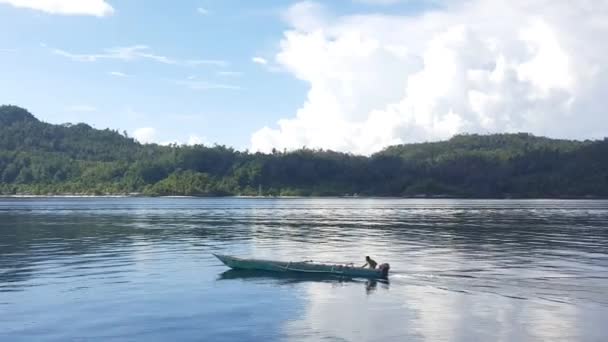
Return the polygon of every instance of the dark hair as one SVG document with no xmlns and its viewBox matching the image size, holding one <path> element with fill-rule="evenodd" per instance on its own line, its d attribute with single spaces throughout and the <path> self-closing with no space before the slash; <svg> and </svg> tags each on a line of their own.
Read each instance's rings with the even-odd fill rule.
<svg viewBox="0 0 608 342">
<path fill-rule="evenodd" d="M 370 257 L 368 256 L 366 256 L 366 259 L 370 259 Z"/>
</svg>

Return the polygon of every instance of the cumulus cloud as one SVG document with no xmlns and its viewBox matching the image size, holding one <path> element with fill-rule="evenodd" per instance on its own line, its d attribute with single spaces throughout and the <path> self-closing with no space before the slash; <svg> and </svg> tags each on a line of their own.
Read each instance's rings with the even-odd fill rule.
<svg viewBox="0 0 608 342">
<path fill-rule="evenodd" d="M 282 16 L 284 20 L 298 30 L 305 31 L 311 31 L 324 26 L 328 19 L 328 15 L 324 8 L 321 4 L 311 1 L 302 1 L 291 6 L 284 12 Z"/>
<path fill-rule="evenodd" d="M 110 4 L 103 0 L 0 0 L 0 3 L 4 3 L 21 8 L 27 8 L 46 12 L 51 14 L 70 15 L 89 15 L 101 17 L 112 14 L 114 10 Z"/>
<path fill-rule="evenodd" d="M 605 59 L 608 47 L 604 42 L 608 32 L 608 2 L 597 0 L 581 2 L 538 0 L 473 0 L 465 2 L 446 2 L 441 9 L 404 16 L 374 14 L 362 15 L 333 16 L 317 4 L 306 2 L 291 7 L 284 16 L 292 28 L 284 32 L 275 61 L 283 69 L 309 85 L 307 99 L 293 116 L 281 119 L 275 127 L 264 127 L 251 136 L 252 150 L 293 149 L 305 146 L 368 154 L 392 144 L 449 138 L 456 133 L 482 133 L 523 131 L 541 135 L 572 138 L 595 138 L 608 135 L 608 117 L 604 112 L 608 87 L 608 63 Z"/>
<path fill-rule="evenodd" d="M 145 144 L 149 143 L 153 143 L 156 141 L 157 137 L 157 132 L 155 128 L 149 127 L 142 127 L 144 128 L 139 128 L 134 131 L 132 135 L 139 142 Z"/>
</svg>

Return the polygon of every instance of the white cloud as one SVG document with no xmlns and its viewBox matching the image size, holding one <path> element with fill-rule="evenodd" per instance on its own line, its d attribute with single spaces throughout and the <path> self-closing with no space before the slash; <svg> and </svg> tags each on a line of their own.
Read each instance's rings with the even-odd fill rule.
<svg viewBox="0 0 608 342">
<path fill-rule="evenodd" d="M 122 72 L 116 71 L 113 71 L 109 72 L 109 75 L 119 77 L 128 77 L 129 75 Z"/>
<path fill-rule="evenodd" d="M 303 146 L 369 154 L 391 144 L 442 139 L 458 133 L 482 133 L 524 131 L 536 134 L 572 138 L 596 138 L 608 135 L 608 117 L 603 112 L 608 100 L 604 95 L 608 90 L 608 62 L 604 57 L 608 51 L 605 39 L 608 34 L 608 3 L 600 0 L 589 0 L 584 4 L 567 1 L 532 0 L 494 1 L 471 0 L 466 2 L 447 2 L 441 10 L 405 16 L 372 14 L 331 17 L 320 5 L 308 2 L 292 7 L 285 16 L 292 28 L 285 32 L 275 59 L 281 68 L 309 85 L 307 99 L 294 116 L 279 120 L 277 128 L 265 127 L 251 135 L 252 150 L 293 149 Z"/>
<path fill-rule="evenodd" d="M 214 89 L 235 90 L 240 90 L 241 88 L 240 86 L 229 84 L 216 83 L 203 81 L 199 81 L 190 77 L 186 80 L 175 81 L 175 84 L 185 86 L 193 90 L 209 90 Z"/>
<path fill-rule="evenodd" d="M 257 56 L 252 58 L 252 62 L 263 65 L 265 65 L 269 62 L 267 60 L 261 57 L 260 57 Z"/>
<path fill-rule="evenodd" d="M 16 49 L 10 49 L 4 48 L 0 48 L 0 53 L 15 53 L 19 51 Z"/>
<path fill-rule="evenodd" d="M 324 7 L 320 4 L 312 1 L 302 1 L 291 6 L 284 12 L 282 16 L 284 20 L 298 30 L 309 31 L 324 27 L 328 21 L 328 14 Z"/>
<path fill-rule="evenodd" d="M 187 145 L 210 145 L 206 138 L 205 137 L 201 137 L 193 134 L 194 135 L 190 135 L 188 140 Z"/>
<path fill-rule="evenodd" d="M 222 60 L 202 59 L 197 59 L 199 60 L 192 60 L 186 61 L 186 63 L 185 64 L 193 66 L 204 65 L 210 65 L 214 66 L 223 67 L 227 66 L 230 64 L 226 61 Z"/>
<path fill-rule="evenodd" d="M 202 15 L 206 15 L 210 14 L 210 11 L 207 9 L 203 7 L 198 7 L 197 10 L 198 13 Z"/>
<path fill-rule="evenodd" d="M 168 141 L 164 141 L 159 143 L 159 145 L 165 146 L 174 145 L 182 145 L 182 143 L 178 140 L 170 140 Z"/>
<path fill-rule="evenodd" d="M 163 146 L 172 145 L 180 145 L 184 146 L 187 145 L 191 146 L 198 145 L 204 145 L 208 146 L 211 145 L 205 137 L 201 137 L 197 135 L 193 134 L 191 134 L 188 139 L 187 142 L 184 143 L 178 139 L 175 139 L 167 141 L 161 142 L 160 145 L 165 145 Z"/>
<path fill-rule="evenodd" d="M 93 106 L 87 105 L 74 105 L 67 107 L 67 110 L 73 112 L 83 112 L 81 113 L 88 112 L 93 112 L 97 111 L 97 108 Z"/>
<path fill-rule="evenodd" d="M 151 143 L 155 142 L 157 137 L 157 132 L 155 128 L 149 127 L 142 127 L 144 128 L 139 128 L 134 131 L 132 135 L 137 141 L 144 144 Z"/>
<path fill-rule="evenodd" d="M 88 54 L 84 54 L 74 53 L 60 49 L 52 49 L 53 53 L 78 62 L 96 62 L 102 60 L 118 60 L 125 61 L 148 60 L 164 64 L 185 66 L 194 67 L 202 65 L 211 65 L 221 67 L 227 66 L 228 62 L 223 60 L 201 59 L 181 60 L 153 53 L 148 46 L 144 45 L 132 45 L 134 46 L 107 48 L 100 53 Z"/>
<path fill-rule="evenodd" d="M 4 3 L 21 8 L 27 8 L 46 12 L 51 14 L 70 15 L 89 15 L 101 17 L 112 14 L 114 10 L 110 4 L 103 0 L 0 0 L 0 3 Z"/>
<path fill-rule="evenodd" d="M 220 76 L 229 77 L 238 77 L 242 76 L 242 74 L 241 72 L 233 71 L 219 71 L 216 73 Z"/>
<path fill-rule="evenodd" d="M 355 2 L 367 4 L 376 5 L 390 5 L 404 2 L 408 1 L 412 1 L 410 0 L 354 0 Z"/>
</svg>

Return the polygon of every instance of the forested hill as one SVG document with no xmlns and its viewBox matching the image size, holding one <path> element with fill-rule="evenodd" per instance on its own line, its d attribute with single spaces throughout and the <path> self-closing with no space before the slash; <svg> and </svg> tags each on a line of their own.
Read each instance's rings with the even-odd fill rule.
<svg viewBox="0 0 608 342">
<path fill-rule="evenodd" d="M 142 145 L 126 135 L 112 130 L 97 130 L 85 124 L 52 125 L 38 120 L 26 110 L 15 106 L 0 106 L 0 194 L 120 194 L 217 196 L 226 195 L 261 195 L 339 196 L 345 195 L 378 196 L 415 196 L 492 197 L 608 197 L 608 140 L 583 142 L 536 137 L 529 134 L 459 135 L 447 141 L 393 146 L 369 157 L 319 150 L 306 149 L 268 154 L 242 152 L 223 146 L 161 146 L 153 144 Z"/>
</svg>

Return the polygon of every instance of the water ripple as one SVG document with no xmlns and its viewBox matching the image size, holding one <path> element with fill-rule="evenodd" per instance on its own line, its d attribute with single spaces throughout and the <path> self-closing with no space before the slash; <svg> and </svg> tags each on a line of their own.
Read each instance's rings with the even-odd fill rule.
<svg viewBox="0 0 608 342">
<path fill-rule="evenodd" d="M 198 337 L 230 336 L 232 328 L 241 340 L 253 339 L 242 326 L 229 326 L 236 318 L 258 333 L 275 340 L 284 337 L 348 340 L 347 328 L 366 329 L 366 322 L 329 326 L 324 323 L 355 312 L 384 327 L 385 337 L 409 336 L 413 339 L 453 339 L 433 328 L 439 323 L 476 327 L 485 334 L 470 332 L 465 339 L 484 340 L 498 329 L 529 332 L 522 339 L 535 335 L 551 341 L 562 325 L 577 339 L 593 339 L 576 327 L 583 325 L 608 336 L 608 330 L 595 319 L 608 313 L 608 201 L 516 201 L 351 199 L 4 199 L 0 202 L 0 305 L 11 318 L 0 323 L 0 339 L 37 339 L 64 340 L 94 332 L 99 339 L 112 336 L 145 338 L 152 331 L 169 339 L 188 339 L 194 331 Z M 225 277 L 220 285 L 216 278 L 225 269 L 210 253 L 223 253 L 290 260 L 309 260 L 362 263 L 365 254 L 392 265 L 390 283 L 380 285 L 357 281 Z M 87 322 L 67 324 L 82 316 L 92 318 Z M 56 328 L 60 323 L 72 327 L 62 332 Z M 37 322 L 25 324 L 30 317 L 42 317 Z M 255 314 L 261 307 L 266 311 L 262 318 Z M 468 317 L 460 324 L 453 319 L 461 316 Z M 537 322 L 533 330 L 525 321 Z M 508 316 L 493 316 L 498 311 Z"/>
</svg>

